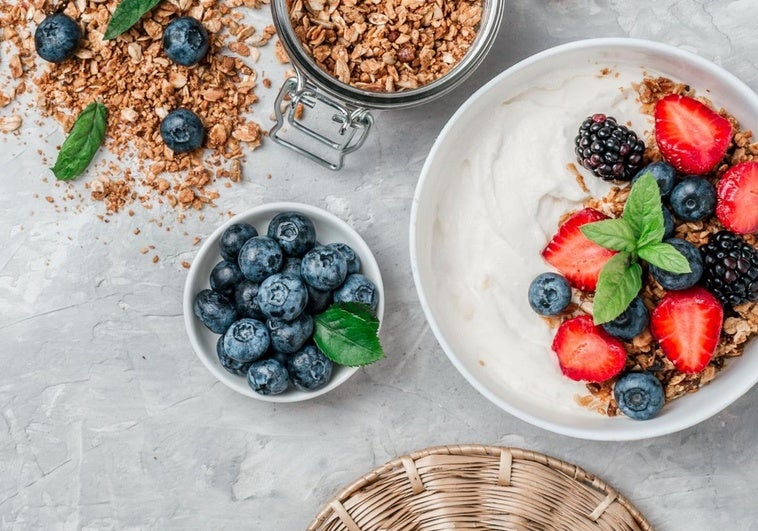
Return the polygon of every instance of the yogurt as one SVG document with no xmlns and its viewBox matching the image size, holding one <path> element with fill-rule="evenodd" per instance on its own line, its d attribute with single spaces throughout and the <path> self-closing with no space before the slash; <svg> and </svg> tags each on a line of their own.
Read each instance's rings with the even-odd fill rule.
<svg viewBox="0 0 758 531">
<path fill-rule="evenodd" d="M 579 208 L 589 195 L 599 197 L 608 192 L 611 186 L 576 164 L 590 193 L 583 190 L 569 164 L 575 163 L 574 140 L 579 126 L 586 117 L 599 111 L 612 116 L 645 138 L 652 129 L 652 118 L 642 113 L 632 84 L 642 79 L 643 71 L 610 72 L 601 74 L 601 66 L 588 65 L 584 70 L 553 71 L 493 110 L 477 139 L 465 153 L 460 178 L 451 181 L 438 203 L 432 245 L 434 260 L 434 288 L 448 304 L 441 310 L 440 321 L 457 322 L 456 349 L 475 355 L 481 368 L 512 396 L 525 398 L 542 409 L 582 415 L 598 415 L 577 403 L 575 397 L 589 394 L 584 384 L 563 377 L 551 345 L 555 331 L 530 309 L 527 298 L 528 287 L 536 275 L 552 270 L 539 253 L 557 230 L 559 217 L 568 211 Z"/>
</svg>

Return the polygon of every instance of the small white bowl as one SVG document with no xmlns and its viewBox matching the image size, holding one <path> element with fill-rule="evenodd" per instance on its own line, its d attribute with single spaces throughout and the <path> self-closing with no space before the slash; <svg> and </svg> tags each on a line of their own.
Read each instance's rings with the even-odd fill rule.
<svg viewBox="0 0 758 531">
<path fill-rule="evenodd" d="M 611 418 L 537 398 L 530 391 L 545 391 L 554 377 L 554 387 L 564 386 L 556 363 L 542 357 L 543 365 L 553 371 L 535 371 L 540 375 L 521 379 L 506 372 L 503 355 L 509 360 L 524 352 L 551 357 L 550 346 L 525 335 L 522 323 L 530 319 L 525 287 L 514 288 L 512 277 L 525 271 L 518 263 L 497 263 L 496 273 L 514 298 L 511 304 L 518 309 L 523 300 L 523 314 L 517 313 L 512 325 L 502 314 L 484 326 L 510 327 L 511 341 L 502 343 L 498 351 L 487 354 L 494 363 L 483 363 L 481 353 L 465 338 L 474 325 L 454 316 L 453 306 L 464 304 L 444 291 L 445 282 L 454 282 L 446 267 L 445 253 L 460 253 L 467 241 L 461 237 L 456 244 L 442 238 L 442 223 L 453 224 L 462 214 L 453 207 L 461 200 L 456 183 L 466 183 L 467 170 L 479 157 L 481 146 L 495 143 L 486 133 L 502 126 L 493 118 L 493 110 L 521 95 L 539 93 L 546 88 L 559 91 L 583 69 L 606 66 L 654 72 L 691 85 L 697 92 L 732 113 L 745 129 L 758 129 L 758 95 L 736 77 L 705 59 L 668 45 L 635 39 L 594 39 L 561 45 L 529 57 L 500 74 L 471 96 L 448 122 L 434 144 L 423 168 L 413 201 L 410 225 L 410 250 L 413 276 L 424 312 L 436 337 L 452 363 L 477 390 L 502 409 L 527 422 L 560 434 L 592 440 L 635 440 L 664 435 L 693 426 L 717 413 L 748 391 L 758 382 L 758 341 L 751 341 L 741 357 L 728 360 L 727 367 L 699 391 L 668 403 L 656 418 L 646 421 L 635 421 L 623 416 Z M 537 224 L 517 217 L 516 212 L 508 211 L 480 231 L 496 232 L 514 223 L 522 229 L 512 233 L 539 250 L 546 242 L 529 230 Z M 501 190 L 513 190 L 534 185 L 537 174 L 498 174 L 497 183 Z M 541 146 L 546 156 L 561 157 L 561 166 L 574 161 L 573 145 Z M 571 97 L 591 108 L 597 105 L 589 91 Z M 486 256 L 474 256 L 469 252 L 464 254 L 472 264 L 482 263 Z M 519 136 L 515 128 L 502 135 L 508 139 Z M 544 263 L 543 268 L 530 273 L 529 279 L 550 268 Z M 577 116 L 576 126 L 585 117 Z M 604 108 L 589 112 L 608 112 Z M 526 357 L 527 364 L 535 359 Z"/>
<path fill-rule="evenodd" d="M 335 364 L 331 380 L 326 386 L 311 392 L 300 391 L 291 386 L 284 393 L 277 395 L 260 395 L 250 388 L 245 377 L 231 374 L 220 365 L 216 352 L 216 343 L 219 336 L 206 328 L 193 312 L 194 297 L 199 291 L 209 288 L 209 276 L 212 269 L 222 258 L 219 253 L 218 240 L 227 227 L 233 224 L 243 222 L 253 225 L 259 233 L 265 235 L 271 219 L 280 212 L 291 211 L 299 212 L 311 219 L 315 226 L 318 241 L 324 244 L 336 242 L 346 243 L 356 252 L 361 261 L 361 273 L 373 281 L 379 292 L 377 316 L 381 324 L 384 310 L 384 291 L 379 267 L 368 245 L 355 230 L 342 220 L 321 208 L 305 204 L 286 202 L 278 202 L 259 206 L 237 215 L 216 229 L 206 240 L 199 250 L 191 266 L 184 288 L 183 305 L 185 326 L 192 346 L 199 359 L 216 378 L 230 388 L 244 395 L 264 401 L 282 403 L 303 401 L 323 395 L 345 382 L 356 372 L 357 368 Z"/>
</svg>

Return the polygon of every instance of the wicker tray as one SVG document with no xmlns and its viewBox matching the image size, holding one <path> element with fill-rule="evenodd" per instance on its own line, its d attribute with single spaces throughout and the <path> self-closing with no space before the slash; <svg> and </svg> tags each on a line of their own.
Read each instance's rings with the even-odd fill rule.
<svg viewBox="0 0 758 531">
<path fill-rule="evenodd" d="M 540 530 L 593 531 L 652 530 L 652 526 L 629 501 L 600 479 L 576 466 L 539 453 L 515 448 L 471 445 L 428 448 L 393 460 L 358 479 L 338 493 L 323 509 L 306 530 L 311 531 L 437 531 L 454 529 L 505 530 Z"/>
</svg>

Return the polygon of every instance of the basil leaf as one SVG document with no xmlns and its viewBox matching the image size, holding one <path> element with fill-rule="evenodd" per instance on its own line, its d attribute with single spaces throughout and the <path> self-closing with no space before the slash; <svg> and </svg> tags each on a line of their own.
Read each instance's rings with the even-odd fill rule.
<svg viewBox="0 0 758 531">
<path fill-rule="evenodd" d="M 631 226 L 637 238 L 637 247 L 642 247 L 652 242 L 659 242 L 663 239 L 664 224 L 659 186 L 652 173 L 648 171 L 633 185 L 628 197 L 624 210 L 623 217 Z"/>
<path fill-rule="evenodd" d="M 641 266 L 635 261 L 631 261 L 631 256 L 627 253 L 618 253 L 611 258 L 602 269 L 599 277 L 594 299 L 593 316 L 595 324 L 601 324 L 611 321 L 620 315 L 630 304 L 642 287 L 642 282 L 641 278 L 642 272 Z"/>
<path fill-rule="evenodd" d="M 677 274 L 691 273 L 691 268 L 686 257 L 672 245 L 660 242 L 662 243 L 652 243 L 640 248 L 638 252 L 639 257 L 651 264 L 661 269 Z"/>
<path fill-rule="evenodd" d="M 80 113 L 68 135 L 61 147 L 52 170 L 58 180 L 71 180 L 78 176 L 87 168 L 104 139 L 107 117 L 107 109 L 101 102 L 92 102 Z"/>
<path fill-rule="evenodd" d="M 586 224 L 580 227 L 581 232 L 589 239 L 605 248 L 620 251 L 633 252 L 636 248 L 636 238 L 633 230 L 631 226 L 626 220 L 621 218 L 617 219 L 609 219 Z"/>
<path fill-rule="evenodd" d="M 122 0 L 116 8 L 110 20 L 105 32 L 103 39 L 110 40 L 115 38 L 128 30 L 139 21 L 141 17 L 155 7 L 161 0 Z"/>
<path fill-rule="evenodd" d="M 355 303 L 342 303 L 333 305 L 324 312 L 314 317 L 314 340 L 319 349 L 331 360 L 339 364 L 352 367 L 366 365 L 381 359 L 384 355 L 378 336 L 379 321 L 371 312 L 367 306 Z"/>
</svg>

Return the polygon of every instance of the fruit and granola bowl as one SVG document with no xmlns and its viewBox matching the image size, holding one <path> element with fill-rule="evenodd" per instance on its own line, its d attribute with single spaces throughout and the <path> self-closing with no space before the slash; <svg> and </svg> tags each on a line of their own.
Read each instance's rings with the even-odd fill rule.
<svg viewBox="0 0 758 531">
<path fill-rule="evenodd" d="M 752 338 L 758 331 L 758 222 L 754 199 L 758 191 L 758 148 L 750 128 L 758 126 L 758 97 L 737 79 L 707 61 L 668 46 L 630 39 L 601 39 L 573 43 L 542 52 L 509 69 L 473 96 L 447 125 L 427 160 L 416 194 L 411 222 L 411 252 L 416 285 L 431 327 L 451 361 L 478 390 L 502 408 L 538 426 L 572 436 L 605 440 L 637 439 L 671 433 L 709 418 L 749 390 L 758 380 L 758 350 Z"/>
</svg>

